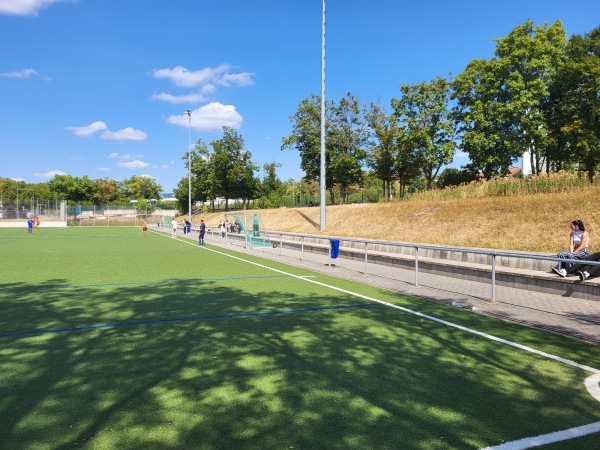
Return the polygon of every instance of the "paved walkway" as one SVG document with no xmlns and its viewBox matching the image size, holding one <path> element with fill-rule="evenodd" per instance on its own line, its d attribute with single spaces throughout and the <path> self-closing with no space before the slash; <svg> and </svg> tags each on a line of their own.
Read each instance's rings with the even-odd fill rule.
<svg viewBox="0 0 600 450">
<path fill-rule="evenodd" d="M 524 325 L 583 340 L 600 345 L 600 301 L 572 298 L 501 286 L 496 286 L 496 302 L 491 302 L 491 284 L 419 272 L 418 286 L 415 286 L 415 270 L 401 269 L 382 265 L 369 264 L 366 276 L 364 262 L 340 258 L 332 260 L 328 256 L 305 252 L 303 261 L 301 252 L 297 250 L 274 248 L 259 248 L 245 249 L 237 245 L 226 244 L 224 239 L 212 234 L 207 234 L 205 243 L 230 249 L 341 278 L 359 282 L 449 305 L 453 302 L 459 302 L 466 308 L 479 308 L 481 313 Z M 185 236 L 197 240 L 197 233 Z"/>
</svg>

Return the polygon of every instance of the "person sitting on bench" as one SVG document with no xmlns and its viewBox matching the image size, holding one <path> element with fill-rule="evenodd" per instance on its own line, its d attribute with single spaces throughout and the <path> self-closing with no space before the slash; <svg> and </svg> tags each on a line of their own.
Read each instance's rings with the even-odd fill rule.
<svg viewBox="0 0 600 450">
<path fill-rule="evenodd" d="M 598 276 L 600 275 L 600 265 L 593 265 L 577 264 L 573 267 L 576 268 L 576 272 L 582 282 L 587 279 Z M 588 256 L 584 261 L 600 261 L 600 252 L 596 252 Z"/>
</svg>

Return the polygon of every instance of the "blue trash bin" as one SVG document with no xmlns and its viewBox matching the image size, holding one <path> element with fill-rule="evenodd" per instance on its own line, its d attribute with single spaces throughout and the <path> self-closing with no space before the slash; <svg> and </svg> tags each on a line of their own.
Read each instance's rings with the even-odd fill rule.
<svg viewBox="0 0 600 450">
<path fill-rule="evenodd" d="M 191 231 L 191 224 L 187 225 L 187 233 L 190 233 Z"/>
<path fill-rule="evenodd" d="M 338 256 L 339 252 L 339 245 L 340 241 L 336 239 L 330 239 L 330 257 L 335 260 Z"/>
</svg>

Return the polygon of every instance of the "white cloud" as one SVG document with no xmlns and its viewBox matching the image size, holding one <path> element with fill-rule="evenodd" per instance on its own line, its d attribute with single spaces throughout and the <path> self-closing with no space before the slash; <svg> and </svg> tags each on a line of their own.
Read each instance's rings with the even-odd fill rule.
<svg viewBox="0 0 600 450">
<path fill-rule="evenodd" d="M 226 87 L 235 86 L 242 87 L 254 84 L 254 73 L 248 72 L 231 73 L 231 65 L 222 64 L 216 67 L 208 67 L 195 71 L 191 71 L 182 66 L 177 66 L 173 68 L 156 69 L 152 73 L 155 78 L 168 80 L 176 86 L 187 88 L 199 88 L 198 92 L 191 93 L 183 95 L 175 95 L 168 93 L 163 93 L 153 94 L 152 99 L 159 100 L 174 104 L 185 103 L 197 103 L 205 101 L 207 96 L 215 93 L 218 85 Z"/>
<path fill-rule="evenodd" d="M 38 75 L 37 71 L 35 69 L 27 68 L 29 69 L 24 69 L 20 71 L 4 72 L 0 72 L 0 77 L 9 78 L 27 79 Z M 0 7 L 1 9 L 1 5 L 3 0 L 0 0 Z"/>
<path fill-rule="evenodd" d="M 110 159 L 116 158 L 120 155 L 117 153 L 113 152 L 108 155 L 109 160 Z"/>
<path fill-rule="evenodd" d="M 132 127 L 128 127 L 121 130 L 114 132 L 108 130 L 103 133 L 100 137 L 107 140 L 118 140 L 123 141 L 127 140 L 136 141 L 141 141 L 146 139 L 147 135 L 145 132 L 131 128 Z"/>
<path fill-rule="evenodd" d="M 191 127 L 199 131 L 219 131 L 224 126 L 236 129 L 240 128 L 243 121 L 242 117 L 237 111 L 235 105 L 224 105 L 218 102 L 213 102 L 192 111 L 191 118 Z M 169 123 L 187 127 L 189 123 L 188 117 L 185 113 L 181 115 L 171 116 L 167 119 Z"/>
<path fill-rule="evenodd" d="M 138 160 L 133 160 L 135 161 L 125 162 L 120 162 L 116 164 L 119 168 L 120 167 L 131 169 L 139 169 L 148 167 L 149 165 L 148 163 Z"/>
<path fill-rule="evenodd" d="M 14 181 L 19 182 L 25 181 L 25 179 L 18 177 L 14 177 L 16 178 L 9 178 Z"/>
<path fill-rule="evenodd" d="M 60 170 L 53 170 L 55 171 L 51 171 L 44 173 L 34 173 L 34 176 L 40 178 L 52 178 L 56 175 L 69 175 L 65 172 Z"/>
<path fill-rule="evenodd" d="M 153 73 L 154 77 L 160 79 L 167 79 L 177 86 L 184 87 L 195 87 L 212 82 L 221 78 L 229 69 L 229 65 L 221 64 L 215 68 L 211 67 L 207 67 L 196 71 L 190 71 L 182 66 L 177 66 L 172 69 L 167 68 L 154 70 Z"/>
<path fill-rule="evenodd" d="M 74 131 L 76 136 L 87 137 L 91 136 L 97 132 L 102 131 L 107 129 L 106 123 L 102 121 L 97 121 L 87 126 L 79 127 L 66 127 L 66 130 L 70 131 Z"/>
<path fill-rule="evenodd" d="M 234 85 L 241 86 L 246 86 L 254 84 L 254 80 L 252 78 L 255 74 L 248 72 L 243 72 L 235 74 L 230 74 L 228 73 L 223 75 L 221 79 L 217 80 L 217 83 L 226 86 Z"/>
<path fill-rule="evenodd" d="M 143 177 L 151 179 L 155 179 L 157 178 L 153 176 L 148 174 L 142 174 L 138 176 Z"/>
<path fill-rule="evenodd" d="M 133 160 L 143 158 L 144 155 L 142 154 L 124 154 L 120 156 L 121 159 L 128 160 Z"/>
<path fill-rule="evenodd" d="M 0 0 L 0 14 L 11 15 L 29 16 L 38 14 L 39 10 L 54 3 L 63 2 L 72 2 L 76 0 Z"/>
<path fill-rule="evenodd" d="M 193 93 L 185 95 L 176 96 L 169 93 L 160 93 L 158 94 L 153 94 L 152 97 L 153 100 L 158 100 L 173 104 L 188 103 L 198 103 L 206 101 L 206 96 L 200 93 Z"/>
<path fill-rule="evenodd" d="M 101 139 L 109 140 L 130 141 L 139 141 L 144 140 L 148 137 L 145 132 L 128 127 L 115 132 L 108 130 L 108 127 L 106 123 L 102 121 L 97 121 L 87 126 L 81 127 L 66 127 L 66 130 L 74 132 L 76 136 L 89 137 L 100 131 L 105 131 L 100 136 Z M 116 153 L 111 153 L 108 158 L 113 158 L 119 155 Z"/>
</svg>

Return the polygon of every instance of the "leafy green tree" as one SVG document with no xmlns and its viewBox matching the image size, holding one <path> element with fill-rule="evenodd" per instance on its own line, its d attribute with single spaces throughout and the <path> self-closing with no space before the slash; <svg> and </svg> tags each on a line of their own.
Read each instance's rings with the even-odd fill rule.
<svg viewBox="0 0 600 450">
<path fill-rule="evenodd" d="M 508 36 L 498 39 L 495 53 L 497 60 L 497 71 L 503 94 L 501 99 L 503 110 L 503 120 L 510 125 L 510 133 L 506 136 L 514 146 L 520 147 L 523 152 L 529 149 L 533 174 L 540 173 L 544 161 L 548 170 L 551 163 L 547 156 L 548 144 L 547 112 L 549 100 L 549 84 L 563 63 L 566 33 L 559 19 L 553 25 L 535 26 L 531 20 L 514 28 Z"/>
<path fill-rule="evenodd" d="M 282 138 L 282 143 L 281 150 L 298 150 L 301 160 L 300 168 L 305 172 L 307 179 L 318 181 L 320 180 L 320 169 L 321 165 L 320 154 L 320 98 L 312 94 L 309 98 L 301 101 L 295 114 L 289 118 L 292 125 L 292 135 Z M 332 181 L 332 178 L 326 174 L 326 180 Z M 326 184 L 327 189 L 331 188 L 331 184 Z M 328 159 L 327 148 L 326 150 L 326 159 Z M 326 162 L 326 171 L 328 166 Z"/>
<path fill-rule="evenodd" d="M 243 138 L 233 129 L 229 127 L 223 127 L 223 138 L 210 142 L 213 148 L 213 152 L 211 156 L 211 165 L 213 174 L 214 186 L 214 192 L 216 195 L 224 198 L 226 210 L 228 210 L 228 203 L 229 199 L 241 198 L 245 200 L 252 198 L 258 193 L 259 181 L 253 174 L 259 169 L 251 160 L 251 153 L 245 150 Z"/>
<path fill-rule="evenodd" d="M 423 160 L 423 153 L 415 146 L 411 133 L 407 128 L 400 129 L 396 139 L 396 150 L 394 162 L 394 171 L 398 180 L 400 188 L 400 199 L 404 198 L 407 187 L 413 184 L 418 180 L 423 179 L 423 168 L 426 164 Z"/>
<path fill-rule="evenodd" d="M 453 115 L 458 124 L 462 150 L 469 154 L 473 165 L 481 169 L 488 178 L 496 174 L 503 173 L 524 153 L 528 151 L 533 173 L 539 173 L 545 164 L 545 171 L 550 169 L 557 152 L 553 154 L 549 137 L 548 114 L 550 99 L 549 87 L 563 63 L 566 34 L 559 20 L 551 25 L 535 26 L 531 20 L 516 27 L 505 37 L 496 40 L 495 57 L 489 60 L 473 60 L 452 84 L 457 105 Z"/>
<path fill-rule="evenodd" d="M 12 179 L 8 178 L 0 178 L 0 187 L 2 195 L 2 201 L 5 206 L 9 200 L 12 201 L 16 198 L 17 190 L 21 187 L 20 184 L 24 185 L 23 181 L 20 183 Z"/>
<path fill-rule="evenodd" d="M 382 181 L 384 191 L 390 201 L 392 197 L 392 183 L 396 175 L 396 162 L 398 137 L 400 132 L 398 121 L 392 116 L 387 115 L 384 109 L 378 104 L 371 102 L 365 112 L 365 119 L 369 127 L 370 131 L 367 154 L 367 164 L 373 170 L 373 174 Z"/>
<path fill-rule="evenodd" d="M 475 173 L 469 170 L 465 169 L 450 168 L 446 168 L 439 176 L 436 180 L 436 187 L 442 189 L 449 186 L 458 186 L 462 184 L 468 183 L 476 179 Z"/>
<path fill-rule="evenodd" d="M 347 202 L 347 188 L 351 185 L 362 183 L 363 175 L 363 165 L 366 159 L 366 146 L 368 135 L 368 131 L 361 113 L 361 107 L 358 101 L 349 91 L 345 98 L 341 99 L 339 103 L 332 102 L 329 109 L 331 125 L 326 145 L 329 149 L 330 158 L 328 168 L 330 170 L 334 185 L 339 185 L 341 201 Z M 330 200 L 334 201 L 333 191 Z"/>
<path fill-rule="evenodd" d="M 282 166 L 280 163 L 272 162 L 274 163 L 268 163 L 263 165 L 264 175 L 259 189 L 261 198 L 260 204 L 262 208 L 276 208 L 281 206 L 282 201 L 281 197 L 283 192 L 283 182 L 278 178 L 276 170 Z"/>
<path fill-rule="evenodd" d="M 273 162 L 274 163 L 267 163 L 263 165 L 263 169 L 265 173 L 262 182 L 262 195 L 269 196 L 272 192 L 276 192 L 281 193 L 283 182 L 278 178 L 276 170 L 282 166 L 282 164 Z"/>
<path fill-rule="evenodd" d="M 511 137 L 512 129 L 508 112 L 505 107 L 507 101 L 500 77 L 500 65 L 497 59 L 487 60 L 474 60 L 469 63 L 466 68 L 452 83 L 453 91 L 452 97 L 456 100 L 456 106 L 453 111 L 453 117 L 457 124 L 457 132 L 460 138 L 459 149 L 468 154 L 472 165 L 483 172 L 487 178 L 506 172 L 511 165 L 523 154 L 523 147 Z"/>
<path fill-rule="evenodd" d="M 180 179 L 177 185 L 174 189 L 173 195 L 177 200 L 177 208 L 180 213 L 184 214 L 188 214 L 189 203 L 188 198 L 189 191 L 188 182 L 189 181 L 187 177 Z"/>
<path fill-rule="evenodd" d="M 427 189 L 431 189 L 433 181 L 442 167 L 452 162 L 456 149 L 454 123 L 451 117 L 449 108 L 450 88 L 448 81 L 441 77 L 436 77 L 430 83 L 424 82 L 413 85 L 402 85 L 400 89 L 402 96 L 398 99 L 391 99 L 395 117 L 399 120 L 400 126 L 405 132 L 403 139 L 404 143 L 412 147 L 415 151 L 415 162 L 420 165 L 421 170 L 427 181 Z"/>
<path fill-rule="evenodd" d="M 74 177 L 70 175 L 56 175 L 53 179 L 48 182 L 50 189 L 50 191 L 61 199 L 65 199 L 70 202 L 75 203 L 81 203 L 92 204 L 95 191 L 95 183 L 86 176 L 80 177 Z"/>
<path fill-rule="evenodd" d="M 559 69 L 550 86 L 550 138 L 555 150 L 553 156 L 560 167 L 572 162 L 577 163 L 580 170 L 587 172 L 589 181 L 593 182 L 594 175 L 600 167 L 600 27 L 596 27 L 593 31 L 582 36 L 573 34 L 566 46 L 565 52 L 566 58 L 565 62 Z"/>
<path fill-rule="evenodd" d="M 146 199 L 147 200 L 155 199 L 157 200 L 161 198 L 162 186 L 156 183 L 154 179 L 148 177 L 138 176 L 135 175 L 130 178 L 123 181 L 127 197 L 131 199 L 140 200 Z"/>
<path fill-rule="evenodd" d="M 366 157 L 367 130 L 361 114 L 361 109 L 358 100 L 350 92 L 337 104 L 332 101 L 327 103 L 325 155 L 325 187 L 329 190 L 331 203 L 335 202 L 334 186 L 339 185 L 341 199 L 345 200 L 346 190 L 349 185 L 361 182 L 363 174 L 362 167 Z M 320 136 L 320 98 L 313 94 L 309 99 L 301 100 L 297 112 L 289 119 L 292 123 L 292 134 L 282 140 L 282 150 L 294 149 L 299 151 L 301 159 L 301 168 L 306 174 L 306 178 L 313 180 L 320 180 L 321 155 Z"/>
<path fill-rule="evenodd" d="M 99 206 L 126 201 L 127 197 L 125 187 L 122 183 L 106 177 L 106 178 L 94 180 L 94 191 L 92 198 L 93 204 Z"/>
<path fill-rule="evenodd" d="M 208 201 L 212 201 L 216 198 L 214 191 L 214 179 L 211 164 L 211 156 L 208 147 L 202 140 L 198 140 L 191 154 L 191 158 L 192 166 L 191 170 L 192 178 L 192 202 L 200 201 L 203 204 Z M 187 154 L 182 158 L 186 161 L 185 166 L 187 168 Z M 186 197 L 187 200 L 187 192 Z"/>
</svg>

